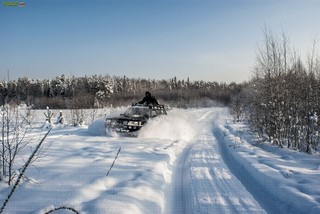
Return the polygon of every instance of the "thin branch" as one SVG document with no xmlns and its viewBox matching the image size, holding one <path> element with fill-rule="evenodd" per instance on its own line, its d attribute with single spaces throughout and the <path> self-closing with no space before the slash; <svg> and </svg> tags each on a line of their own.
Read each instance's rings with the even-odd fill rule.
<svg viewBox="0 0 320 214">
<path fill-rule="evenodd" d="M 77 214 L 79 214 L 79 212 L 73 208 L 72 207 L 60 206 L 62 207 L 55 208 L 51 210 L 50 210 L 44 214 L 48 214 L 58 210 L 64 210 L 62 209 L 69 210 L 70 210 Z"/>
<path fill-rule="evenodd" d="M 121 147 L 119 147 L 119 149 L 115 157 L 115 159 L 114 159 L 112 164 L 106 175 L 107 176 L 108 176 L 115 163 L 116 160 L 121 150 Z"/>
</svg>

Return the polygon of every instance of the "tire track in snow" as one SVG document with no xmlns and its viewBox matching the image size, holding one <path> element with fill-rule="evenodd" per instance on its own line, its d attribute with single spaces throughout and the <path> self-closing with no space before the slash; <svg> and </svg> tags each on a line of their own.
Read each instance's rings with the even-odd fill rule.
<svg viewBox="0 0 320 214">
<path fill-rule="evenodd" d="M 232 173 L 237 177 L 246 188 L 253 196 L 266 211 L 266 212 L 271 213 L 283 214 L 288 213 L 301 213 L 301 211 L 292 209 L 292 207 L 288 204 L 284 203 L 270 193 L 262 184 L 258 183 L 242 165 L 238 164 L 236 159 L 230 154 L 227 147 L 224 143 L 224 134 L 216 127 L 213 131 L 217 139 L 219 139 L 220 149 L 220 153 L 222 156 L 224 161 L 229 168 Z"/>
<path fill-rule="evenodd" d="M 168 201 L 167 199 L 169 205 L 168 209 L 166 213 L 178 214 L 182 214 L 186 213 L 186 197 L 185 197 L 188 186 L 186 186 L 185 178 L 186 174 L 186 167 L 185 163 L 191 148 L 191 145 L 188 145 L 182 152 L 178 160 L 177 161 L 176 166 L 173 173 L 173 177 L 171 187 L 171 199 L 170 197 Z"/>
<path fill-rule="evenodd" d="M 212 213 L 265 213 L 265 212 L 237 178 L 232 174 L 223 160 L 219 152 L 219 145 L 211 130 L 211 126 L 208 125 L 213 118 L 217 118 L 221 110 L 217 112 L 209 109 L 198 116 L 200 120 L 204 120 L 208 124 L 203 124 L 204 129 L 199 135 L 195 142 L 184 150 L 177 162 L 172 184 L 173 186 L 173 194 L 174 198 L 172 206 L 171 213 L 179 213 L 192 214 L 197 213 L 201 214 Z"/>
</svg>

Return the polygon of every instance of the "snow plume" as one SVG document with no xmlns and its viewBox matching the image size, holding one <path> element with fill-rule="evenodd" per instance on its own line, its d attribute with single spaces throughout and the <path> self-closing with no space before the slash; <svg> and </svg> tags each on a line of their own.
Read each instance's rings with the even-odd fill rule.
<svg viewBox="0 0 320 214">
<path fill-rule="evenodd" d="M 91 124 L 89 125 L 88 130 L 92 135 L 97 136 L 106 136 L 106 131 L 105 124 L 106 118 L 104 117 L 105 118 L 101 118 L 96 120 Z"/>
<path fill-rule="evenodd" d="M 96 120 L 92 123 L 89 125 L 88 129 L 89 133 L 90 133 L 95 136 L 105 136 L 107 135 L 106 130 L 105 122 L 107 117 L 114 117 L 118 116 L 125 111 L 126 107 L 121 107 L 114 109 L 110 110 L 110 112 L 106 117 L 100 118 Z"/>
<path fill-rule="evenodd" d="M 177 140 L 181 140 L 190 141 L 194 139 L 198 132 L 199 127 L 197 118 L 196 118 L 185 110 L 179 109 L 174 109 L 169 111 L 168 110 L 168 115 L 160 116 L 153 119 L 141 129 L 139 136 L 141 138 L 157 138 Z"/>
</svg>

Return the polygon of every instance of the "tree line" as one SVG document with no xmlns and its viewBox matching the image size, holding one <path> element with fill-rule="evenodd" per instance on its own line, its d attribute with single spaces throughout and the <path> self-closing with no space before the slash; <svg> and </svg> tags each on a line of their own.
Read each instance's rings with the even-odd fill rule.
<svg viewBox="0 0 320 214">
<path fill-rule="evenodd" d="M 135 78 L 119 77 L 107 75 L 96 75 L 81 77 L 69 77 L 63 75 L 50 79 L 41 80 L 22 77 L 8 82 L 4 81 L 0 81 L 0 106 L 6 103 L 17 104 L 24 103 L 37 109 L 49 107 L 55 109 L 71 109 L 92 108 L 127 105 L 141 100 L 144 95 L 145 91 L 150 91 L 162 103 L 180 107 L 212 106 L 217 104 L 224 105 L 229 105 L 231 98 L 231 94 L 238 90 L 239 84 L 233 83 L 228 84 L 224 83 L 200 81 L 179 80 L 175 77 L 168 80 L 162 80 Z"/>
</svg>

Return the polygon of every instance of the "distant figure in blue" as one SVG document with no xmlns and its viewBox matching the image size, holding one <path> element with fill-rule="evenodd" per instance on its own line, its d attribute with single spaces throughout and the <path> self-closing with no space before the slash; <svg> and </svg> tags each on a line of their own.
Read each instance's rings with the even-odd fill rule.
<svg viewBox="0 0 320 214">
<path fill-rule="evenodd" d="M 159 104 L 155 97 L 151 95 L 152 94 L 148 91 L 146 92 L 145 93 L 145 97 L 139 102 L 138 102 L 139 104 L 150 105 L 148 104 L 155 105 L 159 105 Z"/>
</svg>

